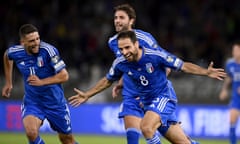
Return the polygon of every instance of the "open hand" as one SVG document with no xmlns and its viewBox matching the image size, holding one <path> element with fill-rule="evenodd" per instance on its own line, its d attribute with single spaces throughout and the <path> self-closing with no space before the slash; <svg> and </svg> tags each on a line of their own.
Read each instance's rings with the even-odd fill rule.
<svg viewBox="0 0 240 144">
<path fill-rule="evenodd" d="M 212 78 L 215 78 L 219 80 L 223 80 L 227 75 L 224 71 L 224 69 L 220 68 L 213 68 L 213 62 L 211 62 L 208 67 L 208 76 Z"/>
<path fill-rule="evenodd" d="M 75 107 L 76 107 L 85 102 L 89 99 L 84 92 L 81 91 L 76 88 L 74 88 L 74 90 L 77 94 L 72 96 L 68 98 L 69 102 L 69 104 Z"/>
</svg>

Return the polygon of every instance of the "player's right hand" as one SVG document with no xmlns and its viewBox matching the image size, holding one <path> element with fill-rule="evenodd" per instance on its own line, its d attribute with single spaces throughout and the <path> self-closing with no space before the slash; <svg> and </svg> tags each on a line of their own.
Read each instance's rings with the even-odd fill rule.
<svg viewBox="0 0 240 144">
<path fill-rule="evenodd" d="M 115 98 L 119 96 L 121 92 L 122 88 L 122 86 L 120 85 L 115 85 L 112 90 L 112 97 Z"/>
<path fill-rule="evenodd" d="M 85 102 L 89 99 L 88 98 L 85 94 L 85 93 L 76 88 L 74 88 L 74 90 L 77 94 L 68 98 L 69 102 L 69 104 L 75 107 L 76 107 Z"/>
<path fill-rule="evenodd" d="M 9 98 L 10 96 L 11 91 L 12 89 L 12 85 L 5 85 L 2 90 L 2 96 L 6 98 Z"/>
<path fill-rule="evenodd" d="M 228 91 L 226 90 L 222 90 L 220 93 L 219 97 L 221 101 L 225 100 L 228 96 Z"/>
</svg>

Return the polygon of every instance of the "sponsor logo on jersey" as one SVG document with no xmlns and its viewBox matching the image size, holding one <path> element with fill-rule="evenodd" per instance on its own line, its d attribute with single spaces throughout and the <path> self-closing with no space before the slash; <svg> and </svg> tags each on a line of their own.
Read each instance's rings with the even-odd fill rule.
<svg viewBox="0 0 240 144">
<path fill-rule="evenodd" d="M 146 71 L 149 73 L 153 73 L 154 69 L 154 66 L 153 68 L 152 63 L 147 63 L 146 66 Z"/>
<path fill-rule="evenodd" d="M 128 75 L 132 75 L 134 74 L 130 71 L 128 71 Z"/>
<path fill-rule="evenodd" d="M 26 62 L 22 61 L 21 60 L 20 65 L 25 65 L 25 63 Z"/>
</svg>

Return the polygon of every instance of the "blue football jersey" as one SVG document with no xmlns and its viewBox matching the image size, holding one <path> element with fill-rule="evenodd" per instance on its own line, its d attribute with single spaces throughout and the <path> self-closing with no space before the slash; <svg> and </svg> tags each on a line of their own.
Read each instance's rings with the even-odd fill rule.
<svg viewBox="0 0 240 144">
<path fill-rule="evenodd" d="M 24 97 L 24 102 L 27 103 L 36 103 L 44 105 L 50 105 L 54 108 L 53 104 L 54 105 L 62 105 L 66 103 L 66 101 L 64 97 L 63 89 L 61 84 L 55 84 L 40 86 L 32 86 L 28 84 L 27 79 L 30 75 L 36 75 L 41 79 L 49 77 L 54 75 L 60 71 L 66 67 L 64 66 L 66 66 L 64 62 L 60 57 L 58 50 L 53 46 L 49 44 L 42 41 L 40 43 L 39 53 L 35 55 L 30 55 L 25 51 L 24 47 L 20 45 L 16 45 L 11 47 L 7 50 L 7 54 L 9 59 L 14 61 L 16 65 L 20 72 L 23 76 L 25 92 Z"/>
<path fill-rule="evenodd" d="M 132 87 L 128 88 L 138 91 L 140 93 L 138 93 L 142 100 L 144 101 L 153 100 L 150 98 L 154 98 L 160 95 L 164 96 L 169 97 L 168 92 L 169 92 L 168 81 L 166 75 L 166 73 L 165 68 L 168 67 L 175 70 L 180 70 L 183 64 L 183 61 L 174 55 L 171 54 L 165 51 L 161 51 L 157 49 L 152 49 L 143 47 L 143 54 L 141 58 L 138 62 L 129 62 L 122 56 L 115 59 L 112 65 L 112 66 L 106 76 L 108 80 L 113 81 L 117 80 L 124 74 L 126 74 L 129 78 L 130 83 L 133 83 Z"/>
<path fill-rule="evenodd" d="M 227 61 L 226 67 L 226 71 L 228 75 L 232 80 L 232 100 L 235 101 L 240 101 L 240 64 L 235 61 L 234 59 L 231 59 Z M 239 107 L 240 109 L 240 104 Z"/>
<path fill-rule="evenodd" d="M 134 31 L 138 40 L 139 44 L 141 47 L 145 47 L 153 49 L 158 49 L 162 51 L 163 49 L 159 46 L 157 42 L 150 33 L 148 33 L 138 29 L 134 29 Z M 123 76 L 123 80 L 124 86 L 123 84 L 122 94 L 124 99 L 133 97 L 137 97 L 138 95 L 138 91 L 136 89 L 132 89 L 133 86 L 134 88 L 134 83 L 133 83 L 128 79 L 130 79 L 128 75 L 124 74 Z M 112 50 L 116 57 L 120 57 L 121 56 L 121 52 L 119 50 L 117 40 L 117 35 L 119 34 L 117 34 L 115 35 L 109 39 L 108 44 L 111 50 Z"/>
</svg>

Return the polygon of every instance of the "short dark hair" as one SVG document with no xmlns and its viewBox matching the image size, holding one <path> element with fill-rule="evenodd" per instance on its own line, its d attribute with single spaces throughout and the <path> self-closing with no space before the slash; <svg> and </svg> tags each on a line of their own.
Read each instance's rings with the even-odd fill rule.
<svg viewBox="0 0 240 144">
<path fill-rule="evenodd" d="M 20 38 L 23 38 L 24 37 L 28 34 L 34 32 L 38 32 L 38 30 L 34 25 L 30 24 L 26 24 L 22 25 L 19 29 L 19 34 Z"/>
<path fill-rule="evenodd" d="M 137 40 L 137 38 L 135 32 L 131 30 L 129 30 L 120 32 L 119 33 L 117 37 L 118 41 L 120 39 L 130 38 L 131 42 L 135 43 Z"/>
<path fill-rule="evenodd" d="M 114 8 L 114 13 L 117 11 L 121 10 L 125 12 L 126 12 L 130 19 L 134 19 L 134 24 L 136 20 L 136 13 L 133 7 L 128 4 L 122 4 L 120 5 L 119 5 L 115 7 Z"/>
</svg>

